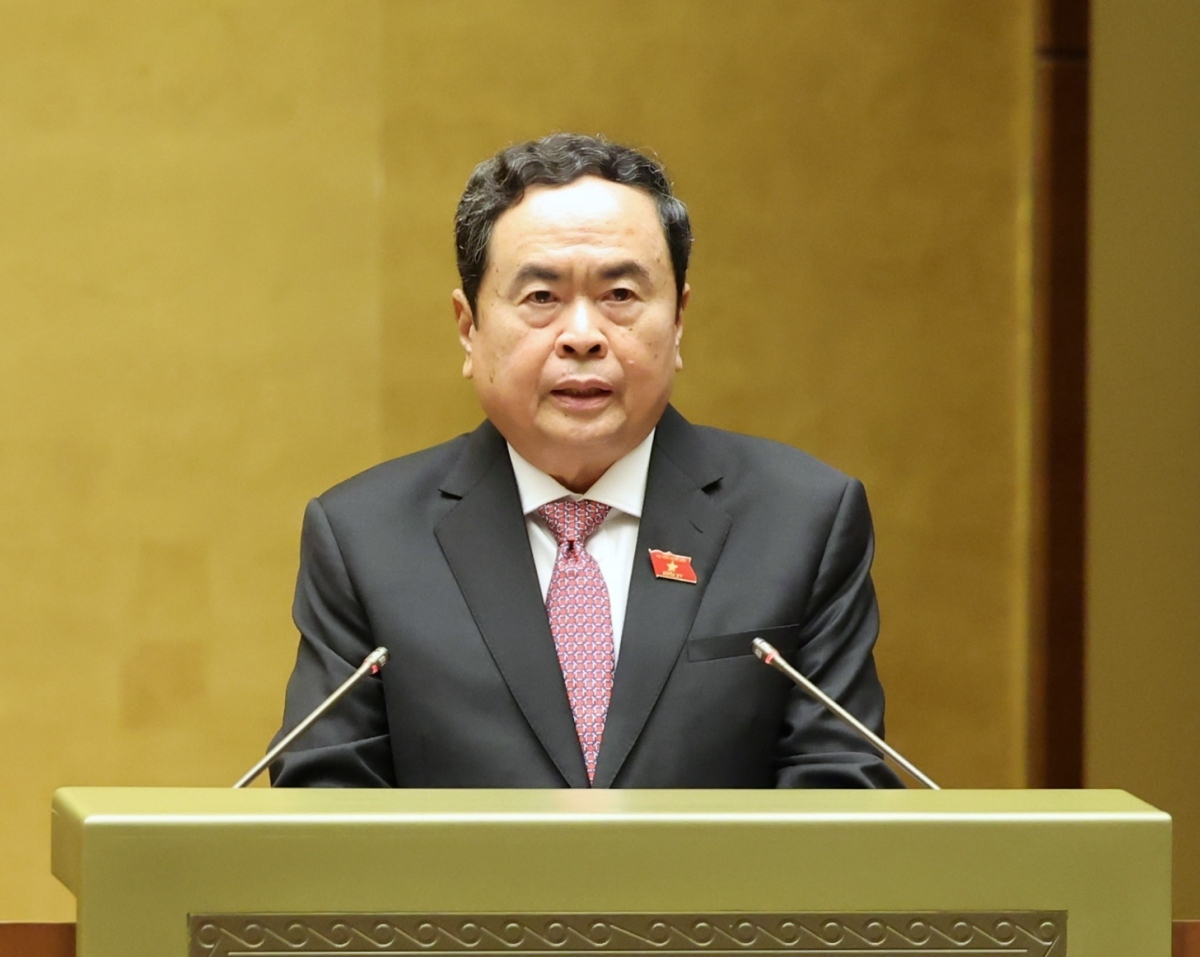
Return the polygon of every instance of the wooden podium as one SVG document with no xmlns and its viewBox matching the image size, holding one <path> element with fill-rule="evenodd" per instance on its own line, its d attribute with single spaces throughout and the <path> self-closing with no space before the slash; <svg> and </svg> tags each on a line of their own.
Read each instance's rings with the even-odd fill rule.
<svg viewBox="0 0 1200 957">
<path fill-rule="evenodd" d="M 294 955 L 566 955 L 841 954 L 1036 955 L 1040 957 L 1169 957 L 1171 951 L 1170 818 L 1121 791 L 363 791 L 74 788 L 57 792 L 53 813 L 53 871 L 78 897 L 77 957 L 234 957 Z"/>
</svg>

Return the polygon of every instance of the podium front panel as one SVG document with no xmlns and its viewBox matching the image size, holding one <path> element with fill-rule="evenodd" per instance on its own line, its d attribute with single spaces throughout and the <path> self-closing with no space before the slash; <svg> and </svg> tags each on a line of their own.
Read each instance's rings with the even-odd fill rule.
<svg viewBox="0 0 1200 957">
<path fill-rule="evenodd" d="M 1045 957 L 1170 957 L 1170 817 L 1116 791 L 384 791 L 77 788 L 58 791 L 54 804 L 53 869 L 78 898 L 78 957 L 227 957 L 252 955 L 436 953 L 440 955 L 643 954 L 1018 954 Z"/>
</svg>

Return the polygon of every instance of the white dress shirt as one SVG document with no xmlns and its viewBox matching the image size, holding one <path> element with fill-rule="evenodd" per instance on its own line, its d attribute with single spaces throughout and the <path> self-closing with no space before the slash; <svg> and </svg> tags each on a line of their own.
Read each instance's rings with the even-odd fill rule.
<svg viewBox="0 0 1200 957">
<path fill-rule="evenodd" d="M 653 429 L 643 442 L 612 465 L 596 483 L 583 494 L 574 493 L 527 461 L 509 444 L 508 449 L 517 483 L 531 548 L 544 601 L 547 594 L 558 549 L 557 541 L 537 511 L 541 506 L 566 497 L 576 500 L 585 498 L 611 506 L 610 513 L 584 546 L 598 564 L 609 592 L 615 659 L 619 652 L 642 511 L 654 433 Z"/>
</svg>

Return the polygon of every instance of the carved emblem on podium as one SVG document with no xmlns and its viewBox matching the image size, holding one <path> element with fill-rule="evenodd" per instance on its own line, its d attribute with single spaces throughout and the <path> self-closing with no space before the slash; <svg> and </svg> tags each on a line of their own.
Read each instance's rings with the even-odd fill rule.
<svg viewBox="0 0 1200 957">
<path fill-rule="evenodd" d="M 1066 957 L 1066 912 L 775 914 L 455 915 L 246 915 L 191 915 L 189 919 L 190 957 L 276 957 L 310 954 L 355 956 L 432 953 L 444 957 L 464 955 L 539 954 L 586 955 L 608 953 L 623 955 L 665 955 L 810 954 L 903 955 L 925 953 L 942 955 L 979 954 L 1031 957 Z"/>
</svg>

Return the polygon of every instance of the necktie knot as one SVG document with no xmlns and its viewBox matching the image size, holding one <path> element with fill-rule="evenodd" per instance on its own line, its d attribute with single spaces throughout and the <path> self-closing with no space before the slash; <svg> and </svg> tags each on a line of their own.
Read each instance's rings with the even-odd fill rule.
<svg viewBox="0 0 1200 957">
<path fill-rule="evenodd" d="M 537 510 L 560 546 L 573 543 L 581 547 L 604 521 L 612 508 L 608 505 L 586 499 L 581 500 L 561 499 L 542 506 Z"/>
</svg>

